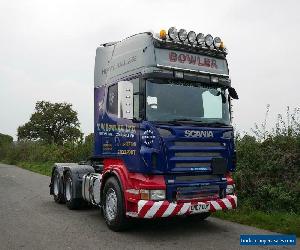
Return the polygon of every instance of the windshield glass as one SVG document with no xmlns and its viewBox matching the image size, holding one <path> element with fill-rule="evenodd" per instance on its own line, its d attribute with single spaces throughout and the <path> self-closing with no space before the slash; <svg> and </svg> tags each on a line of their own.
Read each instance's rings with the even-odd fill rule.
<svg viewBox="0 0 300 250">
<path fill-rule="evenodd" d="M 146 85 L 146 118 L 150 121 L 177 121 L 175 120 L 195 121 L 203 123 L 222 123 L 226 125 L 230 124 L 229 106 L 228 102 L 227 93 L 224 89 L 218 88 L 213 88 L 199 83 L 177 82 L 166 80 L 147 80 Z"/>
</svg>

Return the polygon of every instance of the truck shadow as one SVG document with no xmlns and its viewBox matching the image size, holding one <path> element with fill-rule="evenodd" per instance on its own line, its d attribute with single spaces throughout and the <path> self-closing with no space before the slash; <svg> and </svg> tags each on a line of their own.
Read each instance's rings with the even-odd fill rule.
<svg viewBox="0 0 300 250">
<path fill-rule="evenodd" d="M 174 235 L 178 234 L 182 237 L 182 234 L 188 234 L 190 235 L 195 233 L 199 234 L 200 233 L 205 234 L 213 232 L 215 233 L 226 232 L 230 231 L 224 226 L 219 224 L 212 219 L 209 218 L 205 220 L 201 220 L 200 218 L 194 217 L 172 217 L 174 218 L 169 218 L 150 220 L 133 220 L 131 225 L 125 233 L 133 233 L 148 236 L 150 231 L 152 238 L 154 234 L 157 235 L 163 235 L 167 233 Z"/>
</svg>

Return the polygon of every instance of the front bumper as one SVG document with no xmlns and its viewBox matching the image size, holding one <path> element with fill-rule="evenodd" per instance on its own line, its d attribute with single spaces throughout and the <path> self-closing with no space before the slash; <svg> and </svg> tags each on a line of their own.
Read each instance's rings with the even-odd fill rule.
<svg viewBox="0 0 300 250">
<path fill-rule="evenodd" d="M 148 218 L 148 219 L 152 218 L 169 217 L 181 215 L 188 215 L 193 213 L 210 212 L 214 212 L 218 210 L 224 210 L 235 209 L 237 206 L 237 196 L 233 195 L 227 195 L 226 198 L 209 201 L 201 202 L 189 202 L 185 203 L 162 201 L 157 201 L 159 202 L 144 200 L 139 200 L 137 204 L 137 212 L 127 212 L 126 215 L 130 217 L 143 218 Z M 204 206 L 209 204 L 209 209 L 206 211 L 194 212 L 190 211 L 192 206 L 197 205 Z"/>
</svg>

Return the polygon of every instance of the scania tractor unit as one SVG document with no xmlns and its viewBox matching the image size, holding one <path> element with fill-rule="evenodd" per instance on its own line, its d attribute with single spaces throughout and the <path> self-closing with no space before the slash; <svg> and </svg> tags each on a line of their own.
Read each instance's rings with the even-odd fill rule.
<svg viewBox="0 0 300 250">
<path fill-rule="evenodd" d="M 88 161 L 77 163 L 56 163 L 53 167 L 50 185 L 50 193 L 57 203 L 65 203 L 71 209 L 76 209 L 88 204 L 99 207 L 109 228 L 115 231 L 123 230 L 133 218 L 149 219 L 178 216 L 197 216 L 201 221 L 217 210 L 235 209 L 237 205 L 234 180 L 231 175 L 236 166 L 236 155 L 233 130 L 231 123 L 232 99 L 238 99 L 237 93 L 231 85 L 226 57 L 227 51 L 221 38 L 185 30 L 172 27 L 167 31 L 162 29 L 159 33 L 149 32 L 139 33 L 121 41 L 102 44 L 96 50 L 94 77 L 94 154 Z"/>
</svg>

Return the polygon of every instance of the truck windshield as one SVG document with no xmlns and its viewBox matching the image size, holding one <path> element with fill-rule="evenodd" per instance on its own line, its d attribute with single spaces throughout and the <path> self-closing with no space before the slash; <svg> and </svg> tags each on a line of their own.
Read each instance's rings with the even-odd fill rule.
<svg viewBox="0 0 300 250">
<path fill-rule="evenodd" d="M 146 116 L 147 120 L 152 121 L 168 122 L 177 121 L 195 122 L 209 124 L 219 124 L 230 125 L 230 120 L 229 107 L 227 95 L 227 91 L 223 89 L 210 87 L 199 83 L 178 82 L 167 80 L 146 80 Z"/>
</svg>

